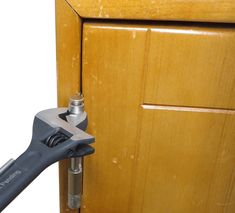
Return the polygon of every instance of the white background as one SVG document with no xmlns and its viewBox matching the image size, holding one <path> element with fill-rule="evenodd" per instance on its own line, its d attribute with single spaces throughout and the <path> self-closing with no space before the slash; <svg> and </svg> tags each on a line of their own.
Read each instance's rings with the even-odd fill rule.
<svg viewBox="0 0 235 213">
<path fill-rule="evenodd" d="M 54 0 L 0 0 L 0 115 L 0 166 L 11 158 L 16 158 L 26 149 L 29 144 L 31 139 L 33 119 L 35 114 L 44 109 L 56 107 L 56 69 L 55 46 L 55 9 Z M 56 164 L 47 169 L 3 211 L 5 213 L 26 212 L 43 213 L 55 213 L 59 212 L 58 181 L 58 165 Z"/>
</svg>

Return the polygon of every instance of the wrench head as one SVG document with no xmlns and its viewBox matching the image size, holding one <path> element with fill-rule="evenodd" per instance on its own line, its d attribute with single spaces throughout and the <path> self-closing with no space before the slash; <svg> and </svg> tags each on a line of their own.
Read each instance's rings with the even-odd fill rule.
<svg viewBox="0 0 235 213">
<path fill-rule="evenodd" d="M 56 157 L 52 158 L 56 161 L 66 158 L 79 157 L 91 154 L 95 151 L 89 144 L 94 143 L 94 137 L 88 134 L 84 131 L 87 126 L 87 115 L 85 112 L 80 114 L 79 116 L 73 117 L 69 116 L 67 112 L 67 108 L 56 108 L 45 110 L 40 112 L 35 116 L 33 128 L 33 138 L 30 147 L 32 149 L 37 150 L 41 149 L 42 153 L 46 153 L 51 156 L 54 154 Z"/>
</svg>

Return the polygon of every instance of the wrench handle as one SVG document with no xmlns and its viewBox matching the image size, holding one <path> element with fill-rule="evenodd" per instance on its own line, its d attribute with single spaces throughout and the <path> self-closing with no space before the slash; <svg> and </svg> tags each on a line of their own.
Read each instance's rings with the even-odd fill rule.
<svg viewBox="0 0 235 213">
<path fill-rule="evenodd" d="M 48 165 L 46 160 L 43 155 L 39 152 L 30 150 L 30 148 L 29 147 L 22 155 L 17 158 L 13 164 L 0 175 L 0 212 L 5 209 L 5 207 L 33 181 Z"/>
</svg>

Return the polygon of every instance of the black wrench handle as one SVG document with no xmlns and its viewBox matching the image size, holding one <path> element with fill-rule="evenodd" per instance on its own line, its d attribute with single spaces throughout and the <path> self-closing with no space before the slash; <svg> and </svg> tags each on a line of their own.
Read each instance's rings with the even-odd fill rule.
<svg viewBox="0 0 235 213">
<path fill-rule="evenodd" d="M 47 161 L 41 153 L 36 151 L 32 151 L 29 147 L 22 155 L 18 157 L 12 165 L 4 172 L 0 176 L 0 212 L 5 209 L 5 207 L 33 181 L 47 166 L 48 162 Z"/>
</svg>

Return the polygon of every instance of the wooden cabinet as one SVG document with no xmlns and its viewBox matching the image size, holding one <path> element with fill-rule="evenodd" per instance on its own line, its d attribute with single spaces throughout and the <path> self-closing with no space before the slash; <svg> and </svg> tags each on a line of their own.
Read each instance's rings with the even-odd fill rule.
<svg viewBox="0 0 235 213">
<path fill-rule="evenodd" d="M 227 17 L 223 6 L 215 19 L 212 7 L 210 14 L 197 17 L 194 12 L 201 7 L 192 7 L 192 17 L 179 14 L 183 7 L 186 11 L 188 3 L 182 1 L 177 13 L 170 14 L 159 12 L 161 23 L 153 14 L 147 18 L 156 21 L 105 20 L 111 18 L 130 18 L 128 13 L 124 13 L 123 5 L 127 6 L 128 2 L 121 1 L 120 6 L 123 16 L 115 12 L 119 9 L 114 4 L 102 1 L 100 14 L 96 14 L 95 6 L 89 1 L 69 0 L 70 5 L 61 0 L 57 1 L 57 49 L 59 89 L 59 104 L 64 105 L 68 97 L 79 90 L 84 93 L 86 110 L 89 117 L 89 126 L 88 131 L 96 137 L 95 154 L 86 158 L 84 166 L 84 192 L 81 213 L 226 213 L 233 213 L 235 209 L 234 174 L 235 154 L 235 28 L 233 24 L 220 24 L 215 22 L 235 22 L 233 16 L 228 12 L 234 8 L 227 9 Z M 78 212 L 67 208 L 66 201 L 67 185 L 66 178 L 67 163 L 60 163 L 61 212 Z M 185 22 L 188 21 L 210 21 L 215 23 L 201 23 Z M 81 13 L 83 17 L 79 17 L 70 7 Z M 163 4 L 153 3 L 153 7 L 163 7 Z M 138 11 L 138 0 L 134 11 Z M 143 18 L 147 15 L 142 13 L 139 17 Z M 164 1 L 166 9 L 169 1 Z M 194 5 L 198 1 L 189 1 Z M 223 2 L 218 0 L 217 6 Z"/>
</svg>

